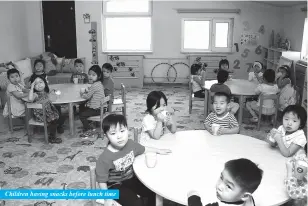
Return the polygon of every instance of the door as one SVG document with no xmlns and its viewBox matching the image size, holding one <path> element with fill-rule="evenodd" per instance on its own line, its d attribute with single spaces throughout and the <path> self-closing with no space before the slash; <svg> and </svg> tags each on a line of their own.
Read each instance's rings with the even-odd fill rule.
<svg viewBox="0 0 308 206">
<path fill-rule="evenodd" d="M 60 57 L 73 58 L 77 57 L 76 33 L 75 12 L 75 1 L 42 1 L 43 21 L 44 28 L 45 50 L 46 51 L 54 53 Z"/>
</svg>

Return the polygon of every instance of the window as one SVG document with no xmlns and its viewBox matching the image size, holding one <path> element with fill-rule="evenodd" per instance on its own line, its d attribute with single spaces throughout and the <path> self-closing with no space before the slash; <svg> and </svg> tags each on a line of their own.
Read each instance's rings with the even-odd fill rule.
<svg viewBox="0 0 308 206">
<path fill-rule="evenodd" d="M 233 36 L 233 22 L 234 22 L 233 18 L 225 19 L 214 18 L 190 19 L 182 19 L 182 42 L 181 46 L 182 52 L 231 52 Z"/>
<path fill-rule="evenodd" d="M 102 47 L 104 52 L 152 52 L 152 19 L 151 17 L 152 13 L 151 0 L 110 0 L 103 3 L 103 19 L 102 24 L 103 36 Z"/>
<path fill-rule="evenodd" d="M 308 42 L 308 19 L 306 18 L 305 17 L 304 29 L 302 43 L 301 55 L 301 59 L 302 61 L 306 61 L 307 63 L 308 59 L 308 50 L 307 46 Z"/>
</svg>

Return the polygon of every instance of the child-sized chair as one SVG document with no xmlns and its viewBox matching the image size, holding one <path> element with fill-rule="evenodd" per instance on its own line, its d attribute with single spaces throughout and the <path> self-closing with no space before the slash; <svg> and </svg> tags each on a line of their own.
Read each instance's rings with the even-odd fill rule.
<svg viewBox="0 0 308 206">
<path fill-rule="evenodd" d="M 204 98 L 194 97 L 194 96 L 192 88 L 192 82 L 189 82 L 189 92 L 190 90 L 189 95 L 189 114 L 193 113 L 192 112 L 192 106 L 194 101 L 204 101 Z"/>
<path fill-rule="evenodd" d="M 49 143 L 48 138 L 48 134 L 46 116 L 46 108 L 45 110 L 46 104 L 44 103 L 26 103 L 26 123 L 28 135 L 28 142 L 31 143 L 31 141 L 32 135 L 30 131 L 30 127 L 31 125 L 36 126 L 40 126 L 44 127 L 44 136 L 47 144 Z M 38 122 L 33 119 L 35 118 L 32 118 L 31 109 L 42 109 L 43 113 L 43 122 Z"/>
<path fill-rule="evenodd" d="M 104 108 L 108 107 L 108 111 L 111 111 L 111 107 L 110 94 L 109 96 L 102 98 L 101 100 L 100 107 L 101 105 L 100 111 L 100 115 L 96 116 L 92 116 L 88 118 L 89 121 L 100 122 L 100 131 L 98 137 L 99 138 L 101 137 L 102 131 L 102 124 L 104 117 L 108 115 L 109 114 L 111 113 L 108 112 L 104 113 Z M 109 105 L 108 103 L 109 101 Z"/>
<path fill-rule="evenodd" d="M 113 108 L 116 107 L 116 108 L 121 107 L 122 109 L 122 113 L 125 118 L 126 116 L 126 91 L 125 86 L 122 82 L 121 85 L 121 96 L 113 97 L 112 95 L 112 109 L 108 111 L 113 111 Z"/>
<path fill-rule="evenodd" d="M 15 129 L 25 128 L 22 126 L 14 126 L 13 123 L 13 119 L 15 119 L 17 118 L 13 118 L 12 112 L 11 109 L 11 103 L 10 98 L 11 100 L 11 94 L 7 94 L 7 101 L 8 117 L 8 123 L 10 132 L 13 133 L 15 127 Z"/>
<path fill-rule="evenodd" d="M 273 122 L 273 126 L 276 127 L 277 120 L 277 116 L 279 105 L 279 96 L 277 94 L 265 95 L 261 94 L 259 97 L 260 101 L 259 113 L 259 117 L 258 121 L 257 130 L 260 130 L 260 126 L 262 114 L 262 110 L 263 101 L 266 100 L 273 100 L 274 102 L 275 107 L 275 111 L 274 114 L 263 114 L 264 115 L 268 116 L 272 116 L 274 115 L 274 119 L 272 120 Z"/>
</svg>

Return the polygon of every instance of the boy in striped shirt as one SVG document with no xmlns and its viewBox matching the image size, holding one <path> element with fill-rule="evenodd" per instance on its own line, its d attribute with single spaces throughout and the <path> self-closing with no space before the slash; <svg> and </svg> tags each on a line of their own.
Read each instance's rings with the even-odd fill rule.
<svg viewBox="0 0 308 206">
<path fill-rule="evenodd" d="M 214 99 L 213 108 L 214 112 L 211 112 L 207 117 L 204 122 L 205 128 L 208 131 L 212 134 L 213 134 L 212 128 L 212 124 L 218 124 L 221 126 L 220 127 L 217 133 L 218 135 L 229 134 L 235 134 L 239 132 L 239 125 L 236 119 L 233 114 L 228 111 L 228 109 L 230 106 L 230 96 L 227 94 L 222 92 L 216 92 L 213 99 Z"/>
</svg>

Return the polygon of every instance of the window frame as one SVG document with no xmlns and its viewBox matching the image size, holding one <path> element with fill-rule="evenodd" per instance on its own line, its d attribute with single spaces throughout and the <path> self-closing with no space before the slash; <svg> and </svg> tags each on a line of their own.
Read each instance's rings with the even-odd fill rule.
<svg viewBox="0 0 308 206">
<path fill-rule="evenodd" d="M 235 18 L 233 17 L 215 17 L 209 18 L 203 17 L 205 18 L 182 18 L 181 31 L 181 52 L 184 53 L 225 53 L 232 52 L 232 50 L 234 39 L 234 24 Z M 184 46 L 184 33 L 185 35 L 184 26 L 184 22 L 187 21 L 210 21 L 209 36 L 209 48 L 207 49 L 185 49 Z M 229 23 L 228 33 L 228 37 L 227 41 L 228 47 L 215 47 L 216 31 L 216 23 Z"/>
<path fill-rule="evenodd" d="M 148 12 L 107 12 L 106 10 L 107 6 L 107 2 L 105 1 L 102 2 L 102 14 L 101 18 L 102 26 L 102 53 L 152 53 L 153 51 L 153 21 L 152 14 L 153 2 L 150 0 L 148 0 L 149 4 L 149 7 Z M 107 47 L 106 25 L 106 19 L 109 18 L 126 18 L 124 17 L 135 18 L 142 18 L 149 17 L 151 20 L 151 33 L 150 31 L 151 36 L 150 45 L 150 49 L 148 50 L 121 50 L 108 50 Z"/>
</svg>

